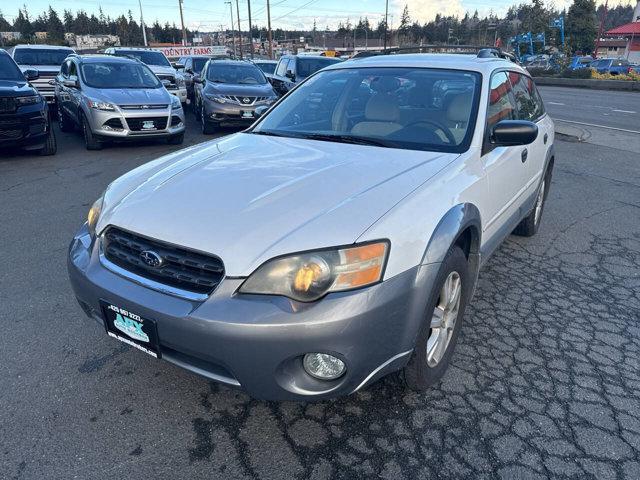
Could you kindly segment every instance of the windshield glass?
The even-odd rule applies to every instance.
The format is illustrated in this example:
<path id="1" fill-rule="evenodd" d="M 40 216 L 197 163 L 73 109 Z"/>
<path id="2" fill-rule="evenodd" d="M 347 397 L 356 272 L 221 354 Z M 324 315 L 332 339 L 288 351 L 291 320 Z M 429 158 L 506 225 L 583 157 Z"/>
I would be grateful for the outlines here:
<path id="1" fill-rule="evenodd" d="M 21 65 L 54 65 L 58 66 L 62 64 L 65 59 L 68 55 L 73 53 L 73 49 L 49 49 L 27 48 L 16 48 L 13 55 L 15 62 Z"/>
<path id="2" fill-rule="evenodd" d="M 192 68 L 193 72 L 199 74 L 208 60 L 208 58 L 195 58 L 193 59 Z"/>
<path id="3" fill-rule="evenodd" d="M 241 64 L 221 64 L 211 63 L 207 72 L 207 80 L 217 83 L 236 84 L 264 84 L 268 82 L 260 69 L 253 65 L 243 63 Z"/>
<path id="4" fill-rule="evenodd" d="M 114 55 L 121 56 L 126 56 L 130 57 L 135 58 L 148 65 L 162 66 L 167 67 L 171 67 L 170 63 L 165 56 L 161 52 L 151 51 L 120 50 L 116 50 Z"/>
<path id="5" fill-rule="evenodd" d="M 258 62 L 255 64 L 264 72 L 269 74 L 273 74 L 275 71 L 276 63 Z"/>
<path id="6" fill-rule="evenodd" d="M 322 57 L 297 57 L 297 76 L 301 78 L 305 78 L 316 72 L 321 69 L 329 65 L 340 62 L 340 60 L 332 58 Z"/>
<path id="7" fill-rule="evenodd" d="M 25 77 L 12 59 L 6 54 L 0 54 L 0 80 L 21 81 L 25 81 Z"/>
<path id="8" fill-rule="evenodd" d="M 258 134 L 365 144 L 404 149 L 462 152 L 468 149 L 473 134 L 478 104 L 481 78 L 479 73 L 455 70 L 417 68 L 350 68 L 321 72 L 308 80 L 282 100 L 251 132 Z"/>
<path id="9" fill-rule="evenodd" d="M 124 88 L 160 88 L 162 85 L 157 78 L 149 68 L 143 65 L 138 64 L 114 62 L 112 63 L 89 63 L 82 65 L 81 69 L 84 81 L 89 86 L 95 88 L 107 89 Z"/>

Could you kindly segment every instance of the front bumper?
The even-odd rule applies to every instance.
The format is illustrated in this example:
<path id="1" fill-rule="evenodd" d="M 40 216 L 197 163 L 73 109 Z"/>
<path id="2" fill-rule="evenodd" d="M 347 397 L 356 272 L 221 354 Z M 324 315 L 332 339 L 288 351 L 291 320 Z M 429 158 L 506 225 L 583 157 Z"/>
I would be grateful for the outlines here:
<path id="1" fill-rule="evenodd" d="M 257 118 L 255 115 L 255 109 L 260 106 L 270 106 L 265 103 L 247 105 L 243 105 L 235 103 L 226 103 L 222 104 L 209 99 L 203 99 L 203 106 L 204 114 L 208 121 L 212 123 L 216 123 L 229 126 L 248 126 L 254 123 Z M 248 112 L 251 116 L 246 116 Z"/>
<path id="2" fill-rule="evenodd" d="M 313 400 L 350 394 L 381 377 L 404 366 L 410 357 L 426 305 L 428 289 L 437 273 L 438 264 L 417 267 L 374 286 L 356 291 L 331 294 L 314 304 L 303 304 L 282 297 L 238 294 L 237 290 L 244 279 L 226 278 L 205 301 L 194 301 L 160 292 L 126 279 L 104 267 L 100 261 L 97 242 L 92 242 L 85 225 L 71 242 L 68 261 L 68 268 L 72 287 L 85 313 L 102 325 L 99 300 L 104 300 L 156 321 L 162 358 L 186 369 L 225 384 L 242 388 L 254 397 L 272 400 Z M 302 366 L 302 356 L 310 351 L 334 354 L 345 362 L 348 371 L 334 382 L 317 380 L 306 373 Z"/>
<path id="3" fill-rule="evenodd" d="M 28 150 L 42 148 L 46 142 L 50 126 L 48 116 L 48 109 L 46 103 L 42 102 L 34 105 L 20 107 L 15 113 L 5 114 L 0 114 L 0 147 L 12 147 L 22 148 Z"/>
<path id="4" fill-rule="evenodd" d="M 126 110 L 107 111 L 88 109 L 87 114 L 94 134 L 99 137 L 124 140 L 128 139 L 155 138 L 159 137 L 164 138 L 179 134 L 185 131 L 185 118 L 183 109 L 173 110 L 169 107 L 162 109 Z M 153 128 L 143 128 L 145 121 L 153 122 Z"/>

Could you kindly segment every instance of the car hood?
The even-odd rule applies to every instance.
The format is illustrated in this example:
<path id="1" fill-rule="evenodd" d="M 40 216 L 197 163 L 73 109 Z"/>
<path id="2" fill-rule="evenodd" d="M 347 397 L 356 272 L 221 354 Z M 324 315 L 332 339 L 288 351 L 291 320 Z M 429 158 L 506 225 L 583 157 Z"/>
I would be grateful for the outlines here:
<path id="1" fill-rule="evenodd" d="M 220 140 L 188 148 L 135 169 L 111 184 L 105 196 L 103 211 L 97 226 L 98 232 L 111 225 L 166 242 L 217 255 L 224 260 L 227 276 L 246 277 L 264 261 L 279 255 L 305 250 L 353 243 L 370 226 L 394 205 L 458 156 L 454 154 L 389 149 L 377 147 L 239 133 Z"/>
<path id="2" fill-rule="evenodd" d="M 10 80 L 0 80 L 0 97 L 11 97 L 22 96 L 35 95 L 35 90 L 30 86 L 26 80 L 18 80 L 14 81 Z"/>
<path id="3" fill-rule="evenodd" d="M 91 89 L 91 93 L 87 92 L 88 95 L 94 98 L 119 105 L 162 104 L 171 104 L 171 96 L 164 88 L 146 89 L 137 89 Z"/>
<path id="4" fill-rule="evenodd" d="M 176 76 L 177 76 L 177 71 L 172 67 L 153 65 L 146 65 L 156 74 L 170 74 Z"/>
<path id="5" fill-rule="evenodd" d="M 226 84 L 207 82 L 206 93 L 211 94 L 242 96 L 276 96 L 270 83 L 261 84 L 244 85 L 242 84 Z"/>

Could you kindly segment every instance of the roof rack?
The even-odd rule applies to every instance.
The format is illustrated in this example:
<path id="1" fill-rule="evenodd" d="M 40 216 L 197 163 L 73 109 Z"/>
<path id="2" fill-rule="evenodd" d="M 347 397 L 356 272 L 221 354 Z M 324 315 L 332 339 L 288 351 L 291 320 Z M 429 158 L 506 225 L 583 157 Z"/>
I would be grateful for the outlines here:
<path id="1" fill-rule="evenodd" d="M 459 54 L 476 54 L 478 58 L 501 58 L 516 62 L 515 56 L 504 51 L 499 48 L 490 46 L 462 45 L 421 45 L 419 46 L 414 46 L 390 48 L 377 52 L 369 51 L 364 51 L 357 54 L 352 58 L 364 58 L 372 56 L 383 55 L 409 54 L 416 53 L 436 53 Z"/>

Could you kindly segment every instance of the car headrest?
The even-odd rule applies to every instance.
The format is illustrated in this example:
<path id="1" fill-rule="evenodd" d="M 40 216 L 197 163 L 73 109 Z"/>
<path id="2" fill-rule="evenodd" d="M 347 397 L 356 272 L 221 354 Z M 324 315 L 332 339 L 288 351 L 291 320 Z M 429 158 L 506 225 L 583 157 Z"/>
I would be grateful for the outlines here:
<path id="1" fill-rule="evenodd" d="M 400 83 L 396 77 L 386 76 L 377 77 L 373 79 L 370 83 L 370 87 L 373 91 L 381 93 L 386 93 L 399 89 Z"/>
<path id="2" fill-rule="evenodd" d="M 368 101 L 365 107 L 365 118 L 369 121 L 376 121 L 397 122 L 400 116 L 400 111 L 397 97 L 384 93 L 375 93 Z"/>
<path id="3" fill-rule="evenodd" d="M 447 110 L 447 120 L 454 122 L 468 122 L 469 120 L 472 104 L 472 93 L 464 93 L 455 96 L 450 103 Z"/>

